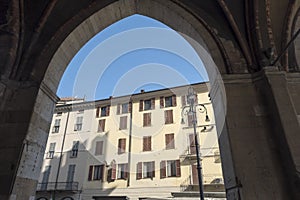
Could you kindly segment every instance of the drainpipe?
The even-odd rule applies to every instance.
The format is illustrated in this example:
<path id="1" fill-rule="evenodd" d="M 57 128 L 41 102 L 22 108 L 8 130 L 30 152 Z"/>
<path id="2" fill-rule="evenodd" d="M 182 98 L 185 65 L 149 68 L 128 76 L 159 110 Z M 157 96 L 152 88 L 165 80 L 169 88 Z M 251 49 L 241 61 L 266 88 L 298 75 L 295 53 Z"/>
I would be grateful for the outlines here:
<path id="1" fill-rule="evenodd" d="M 67 127 L 69 119 L 70 111 L 72 109 L 68 108 L 67 118 L 66 121 L 63 137 L 61 148 L 59 159 L 58 167 L 56 176 L 54 190 L 52 194 L 52 200 L 55 200 L 55 194 L 57 189 L 57 185 L 60 172 L 61 162 L 62 162 L 63 152 L 65 140 L 66 135 L 67 131 Z"/>
<path id="2" fill-rule="evenodd" d="M 133 103 L 131 99 L 129 103 L 130 105 L 131 103 L 130 118 L 129 134 L 129 135 L 128 156 L 128 167 L 127 171 L 128 169 L 127 175 L 128 173 L 127 180 L 127 187 L 131 186 L 130 185 L 130 176 L 131 160 L 131 154 L 132 138 L 132 128 L 133 112 L 132 114 L 133 108 Z"/>

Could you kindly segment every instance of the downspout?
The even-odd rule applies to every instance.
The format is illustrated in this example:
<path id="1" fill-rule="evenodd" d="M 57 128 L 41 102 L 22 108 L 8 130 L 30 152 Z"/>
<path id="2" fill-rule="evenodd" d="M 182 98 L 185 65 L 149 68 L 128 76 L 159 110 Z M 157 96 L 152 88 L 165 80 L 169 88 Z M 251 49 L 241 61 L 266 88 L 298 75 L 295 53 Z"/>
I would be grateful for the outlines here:
<path id="1" fill-rule="evenodd" d="M 54 190 L 52 194 L 52 200 L 55 200 L 55 194 L 57 189 L 57 185 L 60 172 L 61 163 L 62 161 L 63 151 L 65 140 L 68 124 L 69 119 L 70 109 L 68 108 L 67 118 L 66 121 L 63 137 L 61 148 L 59 159 L 58 167 L 56 176 Z"/>
<path id="2" fill-rule="evenodd" d="M 129 134 L 129 142 L 128 146 L 129 144 L 128 151 L 128 169 L 127 167 L 128 172 L 126 173 L 128 173 L 127 180 L 127 187 L 131 186 L 130 185 L 130 176 L 131 160 L 131 154 L 132 138 L 132 124 L 133 116 L 132 112 L 133 108 L 133 103 L 131 99 L 129 103 L 130 105 L 131 103 L 130 115 L 130 119 Z"/>

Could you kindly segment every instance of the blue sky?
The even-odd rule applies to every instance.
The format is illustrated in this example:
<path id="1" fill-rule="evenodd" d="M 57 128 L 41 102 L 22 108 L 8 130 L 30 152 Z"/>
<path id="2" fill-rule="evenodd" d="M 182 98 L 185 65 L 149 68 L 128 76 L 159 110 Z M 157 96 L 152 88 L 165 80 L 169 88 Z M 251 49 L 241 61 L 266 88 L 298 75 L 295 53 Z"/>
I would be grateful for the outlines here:
<path id="1" fill-rule="evenodd" d="M 59 97 L 73 96 L 80 97 L 84 97 L 88 100 L 92 100 L 131 94 L 138 92 L 142 89 L 147 91 L 189 84 L 208 80 L 206 72 L 200 59 L 194 50 L 189 44 L 180 34 L 158 21 L 141 15 L 133 15 L 115 23 L 105 29 L 92 38 L 89 42 L 85 44 L 72 60 L 68 66 L 61 80 L 57 93 Z"/>

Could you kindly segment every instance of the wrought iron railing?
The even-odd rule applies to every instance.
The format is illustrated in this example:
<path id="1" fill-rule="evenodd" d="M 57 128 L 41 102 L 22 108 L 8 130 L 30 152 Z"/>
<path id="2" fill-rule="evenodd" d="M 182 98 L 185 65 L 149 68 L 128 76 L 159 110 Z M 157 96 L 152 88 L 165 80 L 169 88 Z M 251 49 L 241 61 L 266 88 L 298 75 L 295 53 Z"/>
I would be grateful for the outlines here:
<path id="1" fill-rule="evenodd" d="M 78 189 L 78 182 L 56 182 L 58 183 L 52 182 L 45 182 L 43 183 L 38 183 L 37 187 L 37 191 L 55 191 L 53 190 L 60 191 L 77 191 Z"/>

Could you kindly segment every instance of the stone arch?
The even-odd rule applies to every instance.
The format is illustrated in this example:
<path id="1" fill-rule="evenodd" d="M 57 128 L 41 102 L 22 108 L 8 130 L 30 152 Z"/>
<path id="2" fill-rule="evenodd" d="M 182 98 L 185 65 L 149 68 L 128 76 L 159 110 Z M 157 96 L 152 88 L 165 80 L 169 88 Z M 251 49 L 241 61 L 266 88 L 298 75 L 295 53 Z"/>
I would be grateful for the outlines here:
<path id="1" fill-rule="evenodd" d="M 209 54 L 218 67 L 221 73 L 225 74 L 230 72 L 230 66 L 229 57 L 226 53 L 225 49 L 214 35 L 214 31 L 203 21 L 191 12 L 183 5 L 170 1 L 146 0 L 140 1 L 120 0 L 101 8 L 91 5 L 62 26 L 45 46 L 39 56 L 35 61 L 30 76 L 41 82 L 37 96 L 32 98 L 36 99 L 26 139 L 27 142 L 32 144 L 29 150 L 23 153 L 20 163 L 24 166 L 32 166 L 30 159 L 33 155 L 37 155 L 36 164 L 37 166 L 41 165 L 44 148 L 47 138 L 54 105 L 57 98 L 55 94 L 61 77 L 69 62 L 84 43 L 88 41 L 92 36 L 111 24 L 118 20 L 136 13 L 151 17 L 164 23 L 175 30 L 184 34 L 196 40 Z M 251 106 L 255 103 L 259 103 L 259 96 L 253 85 L 251 75 L 247 74 L 244 76 L 236 76 L 232 78 L 227 77 L 227 82 L 232 83 L 227 89 L 231 92 L 231 96 L 239 99 L 231 102 L 237 102 L 241 108 L 249 109 L 249 116 L 265 116 L 264 108 L 256 107 L 254 114 Z M 235 170 L 232 163 L 231 151 L 235 151 L 238 156 L 246 154 L 245 150 L 239 155 L 236 149 L 249 141 L 236 142 L 235 150 L 231 150 L 231 145 L 228 138 L 227 127 L 225 127 L 220 139 L 222 142 L 221 149 L 227 149 L 227 151 L 221 151 L 222 158 L 226 158 L 225 169 L 225 183 L 227 191 L 228 199 L 240 199 L 240 189 L 242 186 L 239 179 L 235 174 Z M 256 173 L 251 171 L 250 175 L 245 175 L 245 171 L 240 169 L 245 166 L 241 162 L 245 160 L 240 158 L 235 161 L 235 166 L 239 167 L 239 177 L 245 181 L 245 186 L 244 195 L 250 199 L 263 190 L 264 194 L 259 194 L 261 199 L 272 193 L 273 197 L 277 194 L 273 192 L 280 184 L 275 185 L 275 189 L 265 188 L 260 189 L 264 182 L 269 183 L 278 179 L 269 178 L 262 183 L 253 186 L 253 181 L 260 180 L 257 176 L 249 177 Z M 31 173 L 30 168 L 19 168 L 16 179 L 13 194 L 24 194 L 25 188 L 31 187 L 27 192 L 29 197 L 33 192 L 38 173 Z M 262 162 L 252 164 L 258 172 L 270 177 L 279 171 Z M 89 18 L 98 15 L 102 15 L 102 21 L 97 20 L 99 26 L 93 26 L 90 21 L 98 19 Z M 260 153 L 254 152 L 251 156 L 251 161 L 256 161 L 257 157 Z M 211 92 L 218 100 L 219 89 Z M 242 102 L 237 100 L 253 100 L 247 97 L 255 98 L 255 102 Z M 26 178 L 26 181 L 31 180 L 31 184 L 19 180 L 19 177 Z M 236 127 L 235 121 L 231 119 L 233 123 L 228 123 L 228 126 Z M 272 172 L 265 172 L 264 167 L 272 168 Z M 234 103 L 231 103 L 231 114 L 236 110 L 233 109 Z M 265 139 L 258 147 L 262 147 L 266 144 Z M 251 139 L 250 143 L 256 140 L 248 136 L 245 140 Z M 234 58 L 236 54 L 229 56 L 239 61 L 240 57 Z M 241 140 L 237 133 L 233 133 L 232 135 Z M 244 125 L 248 125 L 247 119 L 243 120 Z M 80 42 L 74 42 L 73 38 L 78 38 Z M 262 152 L 268 155 L 272 153 L 269 152 Z M 260 76 L 256 74 L 256 81 Z M 243 98 L 238 92 L 243 93 Z M 279 191 L 279 195 L 285 192 Z M 240 88 L 235 85 L 241 84 Z M 233 45 L 231 40 L 229 45 Z M 270 162 L 276 160 L 272 158 Z M 254 190 L 256 194 L 251 194 Z"/>
<path id="2" fill-rule="evenodd" d="M 213 65 L 217 66 L 221 73 L 228 73 L 228 62 L 226 59 L 225 51 L 222 51 L 223 47 L 220 47 L 221 43 L 212 35 L 214 34 L 207 24 L 204 24 L 194 15 L 175 3 L 170 1 L 159 2 L 155 0 L 136 1 L 124 0 L 120 0 L 109 5 L 92 14 L 83 21 L 72 31 L 68 35 L 60 44 L 56 37 L 60 37 L 60 31 L 54 36 L 45 48 L 35 65 L 43 66 L 47 65 L 46 70 L 44 75 L 41 68 L 34 67 L 31 76 L 38 80 L 43 77 L 39 91 L 37 95 L 36 101 L 27 134 L 26 140 L 36 143 L 39 141 L 46 141 L 40 145 L 33 147 L 33 151 L 40 155 L 39 164 L 41 165 L 44 146 L 46 142 L 49 128 L 46 124 L 40 124 L 36 122 L 47 121 L 50 125 L 53 109 L 57 98 L 55 94 L 61 78 L 68 64 L 75 55 L 87 41 L 103 29 L 117 21 L 134 14 L 141 14 L 158 20 L 172 28 L 180 33 L 184 34 L 185 38 L 189 41 L 196 50 L 200 48 L 202 52 L 207 52 L 207 56 L 212 58 L 206 59 L 209 65 Z M 226 151 L 227 164 L 230 170 L 224 169 L 230 173 L 226 174 L 234 180 L 231 157 L 230 151 Z M 19 169 L 17 175 L 35 180 L 38 178 L 36 174 L 26 174 L 26 169 Z M 211 99 L 216 101 L 223 102 L 218 98 L 225 98 L 219 95 L 220 86 L 212 91 Z M 32 152 L 24 152 L 20 161 L 26 165 L 28 158 Z M 221 78 L 219 74 L 210 75 L 210 79 L 214 76 L 214 84 L 218 84 Z M 216 111 L 224 114 L 223 105 L 217 105 Z M 48 64 L 45 56 L 54 55 Z M 13 192 L 18 193 L 18 188 L 15 187 Z M 52 47 L 59 45 L 58 50 Z M 227 148 L 229 144 L 222 146 Z M 64 26 L 60 28 L 64 31 Z M 227 140 L 226 136 L 223 140 Z M 54 53 L 49 53 L 50 50 Z"/>

